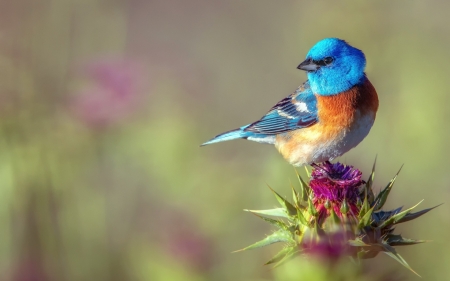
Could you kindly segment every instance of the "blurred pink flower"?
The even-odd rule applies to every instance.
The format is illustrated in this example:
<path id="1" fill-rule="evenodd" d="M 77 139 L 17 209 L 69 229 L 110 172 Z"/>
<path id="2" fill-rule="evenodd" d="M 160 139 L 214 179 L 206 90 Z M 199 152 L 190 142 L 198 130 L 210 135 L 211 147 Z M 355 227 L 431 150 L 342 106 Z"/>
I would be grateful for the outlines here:
<path id="1" fill-rule="evenodd" d="M 213 266 L 215 258 L 214 253 L 214 246 L 212 241 L 205 235 L 194 228 L 183 228 L 178 231 L 170 234 L 170 241 L 167 246 L 168 253 L 172 255 L 176 259 L 186 264 L 191 268 L 197 271 L 202 272 L 208 271 Z"/>
<path id="2" fill-rule="evenodd" d="M 168 207 L 158 218 L 160 221 L 156 224 L 160 226 L 158 230 L 157 237 L 159 243 L 167 254 L 175 260 L 185 265 L 192 270 L 199 272 L 206 272 L 210 270 L 217 261 L 215 241 L 208 235 L 201 230 L 194 216 L 190 215 L 184 210 Z"/>
<path id="3" fill-rule="evenodd" d="M 314 235 L 311 233 L 305 233 L 305 238 L 301 246 L 301 247 L 304 252 L 321 260 L 325 260 L 334 262 L 338 260 L 343 256 L 350 255 L 352 254 L 354 249 L 348 244 L 348 240 L 354 239 L 354 235 L 349 231 L 342 229 L 338 229 L 330 233 L 324 233 L 320 236 Z"/>
<path id="4" fill-rule="evenodd" d="M 142 100 L 142 81 L 143 75 L 142 70 L 137 64 L 132 61 L 124 59 L 110 59 L 95 61 L 82 68 L 83 73 L 81 73 L 83 80 L 87 80 L 88 84 L 78 91 L 76 96 L 71 102 L 71 109 L 78 118 L 89 126 L 95 128 L 102 128 L 115 124 L 134 111 Z"/>
<path id="5" fill-rule="evenodd" d="M 26 259 L 19 263 L 14 271 L 13 275 L 11 276 L 11 280 L 16 281 L 49 281 L 49 276 L 45 272 L 42 265 L 38 260 L 32 259 Z"/>

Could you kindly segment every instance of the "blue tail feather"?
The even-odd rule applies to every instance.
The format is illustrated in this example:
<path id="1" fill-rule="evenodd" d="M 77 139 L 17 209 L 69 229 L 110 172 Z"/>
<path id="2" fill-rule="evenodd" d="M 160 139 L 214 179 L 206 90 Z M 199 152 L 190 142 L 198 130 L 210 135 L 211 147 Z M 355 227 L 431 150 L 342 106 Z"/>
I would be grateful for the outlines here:
<path id="1" fill-rule="evenodd" d="M 240 128 L 229 131 L 223 133 L 218 135 L 210 140 L 200 145 L 201 146 L 203 146 L 215 143 L 232 140 L 241 138 L 245 138 L 248 136 L 248 132 L 244 132 L 243 130 L 246 126 Z"/>

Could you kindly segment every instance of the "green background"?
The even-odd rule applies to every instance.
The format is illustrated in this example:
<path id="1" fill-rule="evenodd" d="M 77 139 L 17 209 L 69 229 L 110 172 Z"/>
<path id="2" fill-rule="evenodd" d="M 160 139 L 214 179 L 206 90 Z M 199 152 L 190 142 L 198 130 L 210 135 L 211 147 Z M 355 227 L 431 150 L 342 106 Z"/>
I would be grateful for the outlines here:
<path id="1" fill-rule="evenodd" d="M 307 270 L 322 271 L 302 258 L 275 270 L 262 266 L 282 245 L 241 253 L 231 253 L 271 233 L 270 227 L 242 209 L 265 209 L 277 206 L 267 184 L 282 194 L 290 195 L 290 182 L 296 183 L 294 169 L 270 146 L 241 140 L 199 148 L 199 144 L 219 133 L 251 122 L 259 118 L 275 103 L 289 94 L 306 79 L 306 74 L 296 69 L 311 46 L 324 37 L 339 37 L 364 51 L 368 60 L 366 72 L 379 94 L 380 105 L 376 121 L 368 137 L 357 147 L 338 160 L 360 168 L 368 177 L 374 158 L 378 155 L 375 189 L 383 188 L 401 165 L 405 164 L 385 208 L 408 207 L 425 198 L 419 209 L 446 203 L 420 219 L 398 227 L 397 232 L 409 238 L 433 240 L 429 243 L 400 249 L 400 253 L 425 280 L 446 280 L 450 275 L 450 225 L 449 120 L 450 28 L 449 1 L 378 1 L 168 0 L 162 1 L 128 0 L 22 0 L 0 2 L 0 280 L 312 280 Z M 400 275 L 409 280 L 420 280 L 384 254 L 363 263 L 368 273 Z"/>

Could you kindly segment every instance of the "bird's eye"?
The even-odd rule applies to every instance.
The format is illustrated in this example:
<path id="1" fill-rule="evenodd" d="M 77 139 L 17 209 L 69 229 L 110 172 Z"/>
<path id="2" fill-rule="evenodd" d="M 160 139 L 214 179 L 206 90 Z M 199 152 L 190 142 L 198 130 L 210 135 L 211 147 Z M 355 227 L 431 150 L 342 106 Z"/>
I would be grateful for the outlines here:
<path id="1" fill-rule="evenodd" d="M 330 64 L 335 60 L 331 57 L 327 57 L 321 60 L 312 60 L 312 62 L 319 66 L 325 66 Z"/>
<path id="2" fill-rule="evenodd" d="M 325 59 L 323 60 L 326 65 L 328 65 L 332 63 L 333 62 L 333 58 L 331 57 L 325 57 L 327 58 L 323 58 Z"/>

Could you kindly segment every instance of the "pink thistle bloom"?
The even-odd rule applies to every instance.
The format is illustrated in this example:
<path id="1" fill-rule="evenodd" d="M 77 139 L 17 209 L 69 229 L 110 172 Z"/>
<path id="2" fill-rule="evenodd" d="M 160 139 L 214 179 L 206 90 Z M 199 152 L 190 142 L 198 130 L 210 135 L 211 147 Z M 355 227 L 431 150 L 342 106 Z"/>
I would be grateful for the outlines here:
<path id="1" fill-rule="evenodd" d="M 344 213 L 348 212 L 351 217 L 356 217 L 359 213 L 357 202 L 360 197 L 360 186 L 366 183 L 361 179 L 362 173 L 358 169 L 354 169 L 353 166 L 347 166 L 340 163 L 333 164 L 327 161 L 323 163 L 315 165 L 311 175 L 310 186 L 314 196 L 313 202 L 316 209 L 319 213 L 319 220 L 322 221 L 330 215 L 331 207 L 340 218 Z M 344 200 L 347 206 L 343 206 Z"/>

